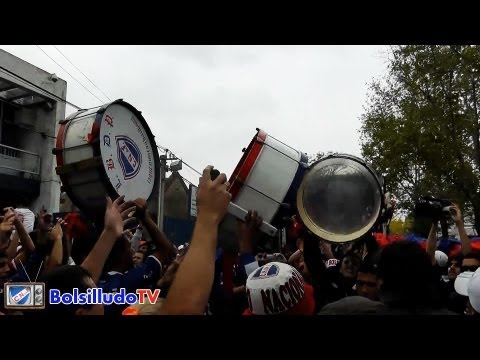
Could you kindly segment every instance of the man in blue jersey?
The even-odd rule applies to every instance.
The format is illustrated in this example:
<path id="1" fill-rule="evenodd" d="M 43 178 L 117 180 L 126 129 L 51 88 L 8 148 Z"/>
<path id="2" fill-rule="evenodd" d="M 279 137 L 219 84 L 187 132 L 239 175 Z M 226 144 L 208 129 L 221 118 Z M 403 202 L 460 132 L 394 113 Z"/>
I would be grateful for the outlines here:
<path id="1" fill-rule="evenodd" d="M 168 240 L 163 232 L 158 227 L 147 211 L 147 205 L 145 199 L 138 199 L 133 202 L 136 209 L 135 213 L 144 228 L 149 234 L 155 247 L 155 251 L 140 264 L 135 267 L 133 263 L 131 245 L 127 238 L 121 236 L 114 245 L 106 261 L 98 286 L 105 292 L 115 293 L 120 291 L 120 289 L 125 288 L 126 293 L 134 292 L 138 289 L 153 289 L 161 275 L 163 267 L 168 267 L 175 257 L 175 251 L 172 243 Z M 105 306 L 105 314 L 108 315 L 114 314 L 119 316 L 123 310 L 127 305 L 119 305 L 114 304 Z"/>

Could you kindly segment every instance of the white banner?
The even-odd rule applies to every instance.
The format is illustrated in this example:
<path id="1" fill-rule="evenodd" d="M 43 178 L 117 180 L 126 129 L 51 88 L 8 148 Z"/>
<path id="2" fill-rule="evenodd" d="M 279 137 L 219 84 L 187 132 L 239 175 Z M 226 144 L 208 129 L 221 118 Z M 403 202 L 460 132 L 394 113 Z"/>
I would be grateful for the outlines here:
<path id="1" fill-rule="evenodd" d="M 189 204 L 190 212 L 190 216 L 195 217 L 197 217 L 196 196 L 197 194 L 197 187 L 193 185 L 190 185 L 189 190 L 190 206 Z"/>

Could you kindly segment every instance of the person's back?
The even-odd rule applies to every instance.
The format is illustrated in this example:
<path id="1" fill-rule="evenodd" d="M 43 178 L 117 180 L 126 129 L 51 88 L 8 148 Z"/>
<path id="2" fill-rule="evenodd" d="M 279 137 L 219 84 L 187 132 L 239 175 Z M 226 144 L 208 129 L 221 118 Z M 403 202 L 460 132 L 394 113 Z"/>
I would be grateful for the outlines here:
<path id="1" fill-rule="evenodd" d="M 384 314 L 450 314 L 448 310 L 442 308 L 436 289 L 435 279 L 431 262 L 427 254 L 417 243 L 406 241 L 400 241 L 389 245 L 383 249 L 378 266 L 378 276 L 380 280 L 380 299 L 386 306 Z"/>
<path id="2" fill-rule="evenodd" d="M 348 296 L 327 305 L 322 308 L 318 314 L 319 315 L 377 315 L 386 314 L 388 310 L 385 305 L 379 302 L 371 300 L 365 297 L 361 296 Z"/>
<path id="3" fill-rule="evenodd" d="M 97 286 L 105 293 L 116 293 L 125 289 L 125 293 L 135 293 L 137 289 L 154 289 L 155 284 L 160 277 L 162 269 L 162 265 L 159 259 L 155 255 L 151 255 L 146 258 L 144 262 L 133 268 L 133 262 L 131 254 L 130 243 L 126 238 L 122 237 L 115 244 L 110 254 Z M 105 306 L 105 315 L 120 315 L 128 305 L 122 304 L 120 305 L 113 303 Z"/>

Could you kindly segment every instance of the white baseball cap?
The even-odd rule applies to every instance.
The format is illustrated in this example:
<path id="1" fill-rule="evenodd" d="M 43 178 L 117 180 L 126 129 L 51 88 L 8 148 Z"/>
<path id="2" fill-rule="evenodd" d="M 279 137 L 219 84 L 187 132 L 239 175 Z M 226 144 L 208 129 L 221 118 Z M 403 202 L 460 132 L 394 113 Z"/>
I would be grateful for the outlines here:
<path id="1" fill-rule="evenodd" d="M 278 262 L 271 262 L 253 271 L 249 276 L 246 283 L 247 299 L 250 307 L 244 312 L 244 315 L 272 315 L 277 314 L 310 315 L 314 313 L 315 307 L 315 301 L 312 287 L 304 282 L 302 275 L 293 267 L 287 264 Z"/>
<path id="2" fill-rule="evenodd" d="M 464 296 L 468 296 L 468 284 L 474 273 L 470 271 L 466 271 L 461 273 L 457 276 L 457 277 L 454 284 L 454 288 L 457 293 Z"/>
<path id="3" fill-rule="evenodd" d="M 28 234 L 32 232 L 33 230 L 34 225 L 35 221 L 35 216 L 33 212 L 31 210 L 23 208 L 17 208 L 15 210 L 17 214 L 21 215 L 22 219 L 22 223 L 25 229 Z"/>
<path id="4" fill-rule="evenodd" d="M 437 263 L 440 267 L 444 267 L 447 265 L 448 261 L 448 256 L 443 252 L 439 250 L 436 250 L 435 253 L 435 259 Z"/>
<path id="5" fill-rule="evenodd" d="M 473 275 L 468 283 L 468 287 L 467 291 L 471 305 L 476 312 L 480 313 L 480 268 L 473 273 Z"/>

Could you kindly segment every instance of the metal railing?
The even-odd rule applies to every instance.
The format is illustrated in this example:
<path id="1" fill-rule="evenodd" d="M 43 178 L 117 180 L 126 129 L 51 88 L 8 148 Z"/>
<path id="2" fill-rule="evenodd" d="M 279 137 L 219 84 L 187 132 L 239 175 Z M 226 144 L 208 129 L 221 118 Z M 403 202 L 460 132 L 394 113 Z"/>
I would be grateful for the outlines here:
<path id="1" fill-rule="evenodd" d="M 40 173 L 40 169 L 41 159 L 39 155 L 28 151 L 0 144 L 0 173 L 4 173 L 13 175 L 17 175 L 27 177 L 39 177 Z"/>

